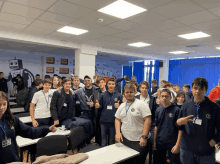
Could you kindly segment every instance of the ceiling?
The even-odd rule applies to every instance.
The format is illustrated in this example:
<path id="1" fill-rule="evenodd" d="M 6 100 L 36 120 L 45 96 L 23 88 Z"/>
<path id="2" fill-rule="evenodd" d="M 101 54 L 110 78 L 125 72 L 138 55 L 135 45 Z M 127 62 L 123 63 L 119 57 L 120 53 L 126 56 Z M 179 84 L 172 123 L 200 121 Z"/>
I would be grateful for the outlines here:
<path id="1" fill-rule="evenodd" d="M 113 50 L 130 52 L 137 54 L 146 54 L 146 59 L 148 54 L 152 56 L 165 57 L 175 56 L 168 53 L 169 51 L 182 50 L 190 51 L 190 55 L 198 53 L 220 53 L 214 47 L 220 45 L 220 0 L 134 0 L 125 0 L 134 4 L 147 9 L 147 11 L 123 20 L 118 18 L 114 17 L 98 12 L 97 10 L 115 1 L 116 0 L 4 0 L 0 0 L 0 29 L 15 32 L 21 34 L 29 34 L 40 37 L 70 42 L 95 46 Z M 198 31 L 204 31 L 212 36 L 208 38 L 191 40 L 187 40 L 177 37 L 177 35 Z M 87 30 L 90 32 L 77 36 L 58 32 L 56 31 L 66 25 Z M 141 48 L 134 48 L 126 45 L 135 42 L 146 42 L 152 44 L 152 46 Z M 195 45 L 200 45 L 199 47 L 187 48 L 184 46 Z M 98 22 L 98 19 L 104 19 L 102 23 Z"/>

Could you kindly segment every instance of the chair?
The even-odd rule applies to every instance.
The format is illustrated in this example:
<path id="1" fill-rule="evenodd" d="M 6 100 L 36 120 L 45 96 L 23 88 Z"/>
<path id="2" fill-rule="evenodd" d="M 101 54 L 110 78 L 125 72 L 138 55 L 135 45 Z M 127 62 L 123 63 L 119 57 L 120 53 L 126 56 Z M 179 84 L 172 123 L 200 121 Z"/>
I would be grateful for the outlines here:
<path id="1" fill-rule="evenodd" d="M 53 155 L 62 153 L 66 153 L 67 151 L 67 140 L 66 136 L 62 135 L 51 135 L 53 136 L 49 136 L 42 138 L 37 142 L 36 147 L 36 157 L 38 157 L 44 155 Z"/>
<path id="2" fill-rule="evenodd" d="M 72 129 L 70 134 L 69 137 L 69 148 L 70 146 L 73 152 L 75 150 L 73 149 L 84 143 L 85 141 L 85 132 L 83 127 L 81 126 L 77 127 L 76 127 Z M 100 146 L 96 144 L 90 144 L 88 145 L 87 145 L 81 149 L 78 153 L 86 153 L 86 152 L 100 148 Z"/>

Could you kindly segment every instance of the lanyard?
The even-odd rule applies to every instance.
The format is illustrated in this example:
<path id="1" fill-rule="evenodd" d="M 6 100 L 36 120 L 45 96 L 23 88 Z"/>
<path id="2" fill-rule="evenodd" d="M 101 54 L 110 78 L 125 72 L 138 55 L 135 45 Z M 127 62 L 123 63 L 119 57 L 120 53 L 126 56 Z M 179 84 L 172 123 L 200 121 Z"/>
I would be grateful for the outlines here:
<path id="1" fill-rule="evenodd" d="M 147 100 L 148 94 L 144 100 L 145 103 L 146 98 Z"/>
<path id="2" fill-rule="evenodd" d="M 127 108 L 127 101 L 126 103 L 125 109 L 126 111 L 126 116 L 127 114 L 127 113 L 130 107 L 133 103 L 132 101 L 131 105 Z"/>
<path id="3" fill-rule="evenodd" d="M 200 103 L 196 103 L 195 101 L 195 104 L 197 108 L 197 117 L 196 115 L 195 120 L 198 118 L 199 118 L 199 114 L 198 111 L 200 107 Z"/>
<path id="4" fill-rule="evenodd" d="M 48 92 L 48 102 L 46 99 L 45 93 L 43 92 L 47 105 L 48 108 L 49 98 L 49 90 Z"/>
<path id="5" fill-rule="evenodd" d="M 5 122 L 4 120 L 4 129 L 0 124 L 0 127 L 3 131 L 5 135 L 5 139 L 7 139 L 6 129 Z"/>
<path id="6" fill-rule="evenodd" d="M 110 93 L 109 96 L 109 105 L 111 105 L 111 98 L 114 98 L 113 97 L 114 97 L 114 93 L 113 92 L 112 97 L 110 96 Z"/>

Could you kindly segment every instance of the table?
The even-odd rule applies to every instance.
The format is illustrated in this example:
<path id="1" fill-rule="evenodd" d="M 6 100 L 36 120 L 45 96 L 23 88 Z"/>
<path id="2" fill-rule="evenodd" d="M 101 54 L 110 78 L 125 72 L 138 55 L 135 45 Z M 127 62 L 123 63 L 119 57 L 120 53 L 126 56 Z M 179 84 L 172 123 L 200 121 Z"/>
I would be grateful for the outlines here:
<path id="1" fill-rule="evenodd" d="M 24 108 L 12 108 L 10 109 L 12 114 L 13 113 L 25 112 Z"/>
<path id="2" fill-rule="evenodd" d="M 24 117 L 20 117 L 19 119 L 24 123 L 31 123 L 32 121 L 31 116 L 26 116 Z"/>
<path id="3" fill-rule="evenodd" d="M 112 145 L 97 149 L 86 153 L 89 156 L 88 159 L 80 163 L 81 164 L 93 164 L 91 163 L 100 164 L 108 164 L 117 163 L 121 162 L 130 158 L 132 158 L 139 155 L 140 153 L 137 151 L 130 148 L 126 146 L 121 143 L 117 143 Z"/>
<path id="4" fill-rule="evenodd" d="M 13 102 L 9 102 L 11 106 L 12 105 L 17 105 L 17 103 Z"/>
<path id="5" fill-rule="evenodd" d="M 36 144 L 41 138 L 34 139 L 24 138 L 20 136 L 17 136 L 16 139 L 17 144 L 20 148 L 20 158 L 22 162 L 23 160 L 23 153 L 25 150 L 29 150 L 31 147 L 32 146 Z M 64 135 L 68 136 L 69 135 L 71 131 L 69 130 L 62 131 L 61 128 L 62 127 L 57 127 L 57 131 L 55 133 L 51 132 L 46 135 L 46 136 L 57 135 Z"/>
<path id="6" fill-rule="evenodd" d="M 13 100 L 17 98 L 15 97 L 10 97 L 9 100 Z"/>

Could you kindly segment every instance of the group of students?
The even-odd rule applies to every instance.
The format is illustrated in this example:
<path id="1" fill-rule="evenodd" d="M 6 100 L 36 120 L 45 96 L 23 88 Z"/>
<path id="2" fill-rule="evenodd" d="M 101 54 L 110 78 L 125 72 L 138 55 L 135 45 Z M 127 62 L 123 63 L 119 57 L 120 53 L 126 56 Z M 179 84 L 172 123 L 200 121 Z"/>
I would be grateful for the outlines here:
<path id="1" fill-rule="evenodd" d="M 35 80 L 35 86 L 30 92 L 30 114 L 32 121 L 33 127 L 31 128 L 24 124 L 15 116 L 11 115 L 8 99 L 6 93 L 0 92 L 0 127 L 3 133 L 0 133 L 0 138 L 2 142 L 2 146 L 0 149 L 0 163 L 6 163 L 18 160 L 17 146 L 15 138 L 18 135 L 31 138 L 36 138 L 44 136 L 50 131 L 56 131 L 56 126 L 65 125 L 66 128 L 71 129 L 79 124 L 83 125 L 87 123 L 88 127 L 84 126 L 88 144 L 95 135 L 95 142 L 102 146 L 106 146 L 117 142 L 121 142 L 131 148 L 140 152 L 139 156 L 123 163 L 144 164 L 148 153 L 152 146 L 154 151 L 153 156 L 153 160 L 154 164 L 165 164 L 167 160 L 166 155 L 168 151 L 169 159 L 171 164 L 192 164 L 215 163 L 215 147 L 216 143 L 220 142 L 220 110 L 219 106 L 204 96 L 208 88 L 208 81 L 204 78 L 198 77 L 193 80 L 192 85 L 192 91 L 190 96 L 190 85 L 184 85 L 182 92 L 178 84 L 173 86 L 170 82 L 165 81 L 161 81 L 161 89 L 156 84 L 156 80 L 151 81 L 153 87 L 151 94 L 149 94 L 150 84 L 146 81 L 142 81 L 138 86 L 134 77 L 130 82 L 127 76 L 121 79 L 117 79 L 114 77 L 102 78 L 95 75 L 93 78 L 96 83 L 92 83 L 92 79 L 86 75 L 83 80 L 76 76 L 71 75 L 73 78 L 65 78 L 61 81 L 56 75 L 51 79 L 47 78 L 43 81 L 39 79 Z M 123 93 L 121 94 L 118 88 L 119 82 L 125 79 L 126 83 L 123 88 Z M 78 87 L 81 81 L 86 85 L 82 88 Z"/>

